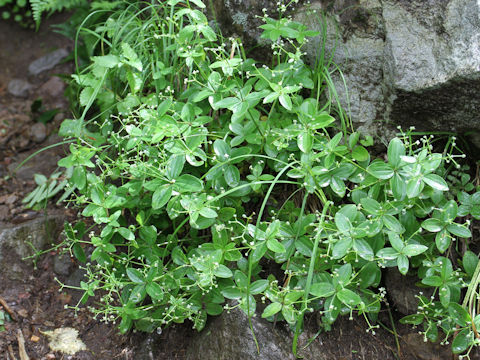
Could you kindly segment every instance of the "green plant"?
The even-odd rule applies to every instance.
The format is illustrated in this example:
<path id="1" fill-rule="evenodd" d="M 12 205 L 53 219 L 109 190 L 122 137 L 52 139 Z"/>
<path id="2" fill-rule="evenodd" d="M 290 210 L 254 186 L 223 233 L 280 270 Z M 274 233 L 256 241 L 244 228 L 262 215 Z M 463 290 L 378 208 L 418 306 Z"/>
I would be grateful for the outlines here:
<path id="1" fill-rule="evenodd" d="M 4 331 L 6 330 L 4 325 L 5 323 L 6 318 L 5 313 L 3 310 L 0 310 L 0 332 Z"/>
<path id="2" fill-rule="evenodd" d="M 31 20 L 29 21 L 33 13 L 29 9 L 27 0 L 0 0 L 0 4 L 1 18 L 5 20 L 11 19 L 23 26 L 27 27 L 31 25 Z"/>
<path id="3" fill-rule="evenodd" d="M 58 163 L 72 174 L 67 179 L 75 195 L 73 200 L 93 226 L 66 224 L 67 247 L 85 267 L 88 279 L 79 286 L 85 291 L 81 303 L 100 291 L 102 304 L 89 309 L 105 321 L 118 321 L 122 333 L 133 327 L 147 332 L 190 320 L 198 331 L 203 328 L 207 317 L 238 306 L 251 318 L 258 302 L 269 302 L 261 316 L 272 321 L 285 320 L 295 332 L 293 351 L 297 354 L 297 342 L 305 314 L 317 310 L 322 316 L 322 326 L 328 329 L 340 315 L 358 313 L 366 319 L 372 331 L 386 293 L 381 286 L 383 268 L 397 268 L 400 273 L 415 275 L 434 292 L 431 298 L 420 296 L 420 310 L 402 321 L 422 326 L 426 337 L 435 341 L 443 330 L 445 340 L 457 331 L 452 350 L 460 354 L 476 344 L 475 327 L 480 318 L 472 311 L 478 283 L 477 258 L 472 252 L 463 252 L 454 240 L 471 237 L 468 221 L 464 222 L 465 208 L 460 212 L 444 178 L 457 158 L 449 149 L 435 153 L 429 136 L 416 140 L 410 130 L 389 142 L 386 159 L 373 159 L 368 150 L 373 140 L 351 130 L 351 122 L 335 100 L 332 73 L 340 70 L 330 61 L 319 61 L 313 70 L 302 61 L 307 38 L 318 34 L 287 18 L 271 19 L 265 14 L 262 37 L 272 42 L 273 65 L 262 65 L 247 57 L 239 39 L 223 39 L 209 27 L 201 0 L 174 0 L 156 3 L 130 3 L 91 28 L 80 27 L 78 34 L 93 34 L 91 64 L 73 76 L 80 89 L 79 102 L 83 109 L 77 118 L 64 121 L 59 132 L 72 141 L 69 154 Z M 467 287 L 474 298 L 462 306 L 461 289 Z M 461 255 L 462 261 L 451 263 L 452 253 Z M 85 246 L 94 248 L 90 257 L 85 254 Z"/>
<path id="4" fill-rule="evenodd" d="M 32 9 L 32 13 L 33 19 L 38 27 L 40 23 L 42 14 L 46 12 L 52 13 L 56 11 L 61 11 L 65 9 L 74 9 L 83 6 L 87 4 L 87 0 L 30 0 L 30 4 Z"/>

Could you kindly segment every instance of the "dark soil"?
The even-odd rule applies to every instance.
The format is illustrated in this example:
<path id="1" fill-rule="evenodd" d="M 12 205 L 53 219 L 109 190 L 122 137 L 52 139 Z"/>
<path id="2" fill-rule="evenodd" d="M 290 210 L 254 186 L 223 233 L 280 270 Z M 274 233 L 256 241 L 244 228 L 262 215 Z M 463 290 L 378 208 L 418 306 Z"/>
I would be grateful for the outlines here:
<path id="1" fill-rule="evenodd" d="M 158 335 L 133 333 L 126 335 L 119 335 L 114 325 L 93 320 L 85 308 L 76 314 L 70 310 L 64 309 L 65 305 L 75 305 L 80 294 L 72 290 L 60 291 L 56 276 L 62 281 L 78 281 L 78 273 L 74 260 L 67 258 L 63 260 L 70 269 L 68 274 L 59 275 L 54 272 L 54 259 L 59 255 L 55 252 L 48 252 L 36 259 L 36 269 L 30 261 L 14 265 L 22 266 L 24 277 L 13 281 L 0 272 L 0 310 L 12 313 L 5 325 L 6 331 L 0 331 L 0 359 L 19 359 L 19 330 L 25 341 L 25 350 L 31 359 L 184 359 L 191 339 L 196 336 L 190 324 L 176 325 Z M 64 151 L 62 146 L 55 147 L 38 155 L 19 169 L 18 165 L 30 155 L 46 146 L 62 141 L 55 134 L 62 120 L 69 116 L 67 100 L 62 96 L 53 97 L 45 93 L 44 84 L 56 74 L 67 74 L 72 72 L 72 63 L 61 64 L 34 77 L 28 74 L 28 66 L 34 60 L 58 48 L 72 49 L 72 42 L 52 32 L 49 25 L 64 22 L 66 15 L 57 15 L 44 22 L 38 33 L 19 28 L 16 24 L 0 21 L 0 228 L 43 216 L 42 212 L 24 209 L 21 199 L 34 188 L 33 173 L 42 173 L 47 176 L 56 169 L 56 163 Z M 423 337 L 409 328 L 397 324 L 399 349 L 392 333 L 381 328 L 375 337 L 366 332 L 367 324 L 362 318 L 351 321 L 343 319 L 335 323 L 331 332 L 320 334 L 315 341 L 322 341 L 326 352 L 336 359 L 451 359 L 449 348 L 423 343 Z M 62 327 L 74 327 L 89 350 L 69 356 L 50 350 L 47 339 L 42 332 Z M 37 114 L 32 113 L 32 102 L 41 97 L 44 110 L 59 109 L 59 114 L 46 125 L 47 138 L 39 143 L 32 132 Z M 7 90 L 9 82 L 15 78 L 28 80 L 33 86 L 25 98 L 13 97 Z M 57 207 L 51 203 L 46 211 L 52 214 L 60 214 L 71 223 L 76 217 L 75 211 Z M 388 328 L 393 328 L 385 312 L 380 318 Z M 315 322 L 311 321 L 307 325 L 315 329 Z"/>

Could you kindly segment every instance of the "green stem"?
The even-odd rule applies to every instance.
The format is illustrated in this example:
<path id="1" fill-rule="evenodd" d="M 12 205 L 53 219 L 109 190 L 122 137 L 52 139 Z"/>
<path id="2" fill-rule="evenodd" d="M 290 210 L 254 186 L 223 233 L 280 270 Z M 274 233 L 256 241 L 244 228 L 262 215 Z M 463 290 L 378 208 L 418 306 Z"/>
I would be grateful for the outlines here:
<path id="1" fill-rule="evenodd" d="M 316 256 L 320 239 L 321 234 L 323 229 L 322 225 L 324 221 L 328 208 L 333 204 L 328 200 L 324 205 L 316 235 L 308 272 L 306 285 L 303 298 L 302 308 L 299 319 L 297 321 L 292 347 L 292 350 L 296 358 L 301 358 L 297 353 L 298 338 L 300 334 L 301 330 L 303 326 L 303 318 L 308 306 L 308 298 L 313 277 L 314 269 L 316 260 Z"/>

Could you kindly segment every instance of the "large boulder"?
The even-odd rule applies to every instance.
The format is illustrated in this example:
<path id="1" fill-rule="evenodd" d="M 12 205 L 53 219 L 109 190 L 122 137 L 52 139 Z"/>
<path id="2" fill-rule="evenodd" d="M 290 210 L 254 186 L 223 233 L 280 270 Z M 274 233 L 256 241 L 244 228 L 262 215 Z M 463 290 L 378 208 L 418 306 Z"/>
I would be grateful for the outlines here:
<path id="1" fill-rule="evenodd" d="M 387 128 L 415 126 L 419 129 L 449 131 L 462 133 L 480 130 L 478 115 L 480 108 L 480 99 L 477 95 L 480 88 L 480 3 L 476 0 L 312 0 L 311 4 L 299 3 L 293 13 L 293 19 L 306 24 L 312 29 L 320 30 L 326 26 L 327 30 L 326 53 L 334 53 L 333 58 L 343 73 L 343 78 L 336 72 L 334 78 L 340 102 L 349 112 L 354 123 L 362 129 L 371 133 L 384 133 Z M 229 0 L 224 2 L 219 13 L 226 21 L 220 21 L 227 33 L 236 33 L 247 38 L 246 42 L 259 41 L 258 18 L 264 7 L 271 14 L 275 5 L 275 1 L 262 1 L 258 2 Z M 311 40 L 306 49 L 311 61 L 318 55 L 322 42 L 319 37 Z M 319 16 L 323 12 L 328 13 L 326 18 Z"/>

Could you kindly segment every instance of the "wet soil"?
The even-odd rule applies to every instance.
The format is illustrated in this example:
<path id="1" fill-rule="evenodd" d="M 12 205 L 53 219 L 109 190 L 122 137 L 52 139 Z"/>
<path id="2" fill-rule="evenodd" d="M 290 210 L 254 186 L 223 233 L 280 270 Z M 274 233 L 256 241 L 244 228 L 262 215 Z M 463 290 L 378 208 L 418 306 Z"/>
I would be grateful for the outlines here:
<path id="1" fill-rule="evenodd" d="M 33 359 L 184 359 L 196 350 L 186 351 L 196 334 L 189 324 L 178 324 L 160 334 L 150 335 L 135 333 L 120 336 L 113 325 L 97 321 L 84 309 L 75 314 L 72 310 L 65 309 L 65 305 L 75 305 L 80 293 L 67 289 L 60 291 L 56 280 L 78 282 L 81 275 L 74 260 L 67 257 L 62 260 L 67 270 L 62 274 L 55 273 L 55 263 L 58 259 L 58 253 L 50 251 L 32 261 L 23 261 L 12 256 L 22 270 L 21 278 L 11 279 L 4 273 L 0 273 L 0 311 L 9 313 L 4 331 L 0 331 L 0 359 L 23 359 L 19 352 L 23 336 L 26 354 Z M 69 40 L 51 31 L 50 25 L 63 22 L 67 17 L 61 13 L 44 22 L 38 33 L 22 29 L 11 23 L 0 21 L 0 229 L 20 224 L 43 217 L 45 213 L 25 209 L 20 200 L 36 186 L 32 176 L 37 172 L 48 176 L 57 168 L 56 163 L 65 150 L 62 146 L 57 146 L 36 156 L 19 169 L 21 162 L 38 150 L 61 141 L 56 132 L 62 120 L 69 115 L 67 100 L 62 96 L 51 96 L 56 93 L 44 85 L 58 74 L 67 74 L 72 72 L 72 64 L 68 62 L 35 76 L 29 75 L 28 68 L 32 61 L 54 50 L 62 48 L 71 51 L 73 46 Z M 320 334 L 315 341 L 321 341 L 327 354 L 336 359 L 452 359 L 448 348 L 423 343 L 423 338 L 408 327 L 397 325 L 398 348 L 393 333 L 382 328 L 378 330 L 376 336 L 366 333 L 367 325 L 363 319 L 347 320 L 343 319 L 335 323 L 331 332 Z M 63 327 L 74 327 L 88 349 L 71 356 L 50 350 L 47 339 L 43 332 Z M 32 112 L 32 104 L 41 97 L 43 111 L 58 109 L 58 113 L 44 128 L 46 135 L 44 139 L 32 130 L 37 123 L 38 115 Z M 28 82 L 32 87 L 21 97 L 10 95 L 7 84 L 13 79 L 20 79 Z M 76 211 L 59 207 L 51 203 L 46 210 L 47 214 L 59 216 L 71 223 L 76 217 Z M 392 328 L 386 312 L 380 316 L 387 327 Z M 50 240 L 54 243 L 60 241 L 57 235 Z M 202 359 L 201 353 L 192 358 Z M 309 326 L 316 328 L 313 321 Z"/>

